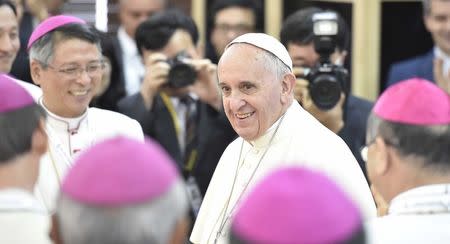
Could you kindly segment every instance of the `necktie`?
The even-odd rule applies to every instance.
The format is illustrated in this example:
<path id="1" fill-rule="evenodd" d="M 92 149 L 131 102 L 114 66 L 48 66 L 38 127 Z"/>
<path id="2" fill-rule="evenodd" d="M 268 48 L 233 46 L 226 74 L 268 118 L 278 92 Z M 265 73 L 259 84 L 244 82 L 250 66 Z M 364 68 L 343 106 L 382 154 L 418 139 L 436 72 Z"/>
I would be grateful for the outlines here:
<path id="1" fill-rule="evenodd" d="M 185 104 L 186 108 L 185 115 L 185 141 L 186 153 L 188 153 L 188 149 L 189 147 L 192 143 L 195 137 L 196 123 L 195 102 L 190 96 L 186 96 L 181 99 L 181 102 Z"/>

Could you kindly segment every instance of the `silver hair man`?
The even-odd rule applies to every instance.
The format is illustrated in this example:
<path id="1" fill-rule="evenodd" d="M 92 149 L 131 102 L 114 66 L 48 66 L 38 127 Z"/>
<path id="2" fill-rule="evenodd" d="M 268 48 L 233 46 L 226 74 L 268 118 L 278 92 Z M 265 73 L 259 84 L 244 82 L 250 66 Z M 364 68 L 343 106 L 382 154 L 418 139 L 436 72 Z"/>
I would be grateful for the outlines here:
<path id="1" fill-rule="evenodd" d="M 137 244 L 142 243 L 165 244 L 169 243 L 170 239 L 177 226 L 187 214 L 188 210 L 188 203 L 185 192 L 183 182 L 179 180 L 171 188 L 168 192 L 159 198 L 148 202 L 136 205 L 117 208 L 105 208 L 95 207 L 73 201 L 70 197 L 62 195 L 58 204 L 57 211 L 60 235 L 64 244 L 83 244 L 98 243 Z"/>

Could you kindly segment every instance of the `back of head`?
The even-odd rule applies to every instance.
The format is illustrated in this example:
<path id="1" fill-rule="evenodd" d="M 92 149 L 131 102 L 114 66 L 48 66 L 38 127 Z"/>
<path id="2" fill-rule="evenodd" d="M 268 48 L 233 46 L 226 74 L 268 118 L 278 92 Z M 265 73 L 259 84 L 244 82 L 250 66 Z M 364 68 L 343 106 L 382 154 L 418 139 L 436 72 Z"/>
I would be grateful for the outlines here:
<path id="1" fill-rule="evenodd" d="M 61 238 L 65 244 L 78 243 L 169 243 L 181 222 L 185 221 L 188 210 L 188 204 L 183 183 L 172 160 L 162 148 L 156 142 L 149 140 L 145 143 L 122 137 L 117 137 L 97 144 L 82 154 L 77 160 L 63 182 L 61 196 L 58 203 L 57 214 L 59 224 L 58 228 Z"/>
<path id="2" fill-rule="evenodd" d="M 45 64 L 49 64 L 53 56 L 54 50 L 57 44 L 63 41 L 73 39 L 78 39 L 89 43 L 94 44 L 98 47 L 99 53 L 101 52 L 100 37 L 94 27 L 87 25 L 85 21 L 76 17 L 64 15 L 57 15 L 49 18 L 40 23 L 34 30 L 29 40 L 28 45 L 30 60 L 35 59 Z"/>
<path id="3" fill-rule="evenodd" d="M 294 43 L 302 45 L 307 45 L 313 43 L 313 39 L 314 35 L 313 30 L 313 15 L 317 13 L 321 13 L 326 11 L 316 7 L 309 7 L 307 8 L 301 9 L 288 16 L 283 23 L 280 33 L 280 40 L 283 45 L 287 47 L 288 43 Z M 336 12 L 338 24 L 338 33 L 336 37 L 336 47 L 341 51 L 347 50 L 349 45 L 350 36 L 349 33 L 349 29 L 346 23 L 342 17 Z M 330 12 L 328 9 L 326 12 Z"/>
<path id="4" fill-rule="evenodd" d="M 30 151 L 33 133 L 39 126 L 41 119 L 45 118 L 46 114 L 40 106 L 36 104 L 30 94 L 10 77 L 4 74 L 0 74 L 0 157 L 0 164 L 8 161 L 19 155 Z"/>
<path id="5" fill-rule="evenodd" d="M 450 174 L 450 96 L 444 91 L 431 82 L 418 78 L 413 78 L 401 82 L 388 88 L 378 99 L 368 120 L 367 135 L 367 141 L 374 140 L 378 135 L 385 140 L 386 144 L 393 146 L 401 157 L 406 161 L 422 162 L 417 166 L 420 170 L 427 169 L 434 173 L 445 174 Z"/>
<path id="6" fill-rule="evenodd" d="M 148 19 L 139 25 L 136 31 L 136 44 L 140 53 L 143 49 L 157 51 L 165 47 L 176 30 L 184 30 L 190 34 L 193 43 L 196 44 L 198 40 L 199 36 L 197 28 L 192 18 L 186 15 L 182 11 L 175 9 L 171 9 L 165 11 L 157 12 Z"/>
<path id="7" fill-rule="evenodd" d="M 231 228 L 231 243 L 235 244 L 240 243 L 245 244 L 280 243 L 365 243 L 365 234 L 359 210 L 346 194 L 333 182 L 327 177 L 320 173 L 304 168 L 294 167 L 279 169 L 271 173 L 255 186 L 240 205 L 232 221 Z"/>

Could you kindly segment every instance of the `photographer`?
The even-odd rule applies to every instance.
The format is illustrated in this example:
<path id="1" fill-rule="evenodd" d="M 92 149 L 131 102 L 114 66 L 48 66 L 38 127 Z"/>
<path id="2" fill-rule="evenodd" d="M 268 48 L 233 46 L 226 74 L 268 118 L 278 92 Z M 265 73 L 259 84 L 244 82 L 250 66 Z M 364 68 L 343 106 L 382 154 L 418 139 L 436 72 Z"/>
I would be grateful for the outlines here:
<path id="1" fill-rule="evenodd" d="M 324 11 L 320 8 L 310 7 L 298 11 L 287 17 L 283 24 L 280 35 L 281 42 L 285 45 L 293 61 L 294 72 L 298 79 L 295 90 L 295 97 L 305 109 L 330 130 L 339 135 L 348 145 L 366 175 L 365 163 L 361 157 L 360 152 L 361 147 L 365 145 L 365 132 L 367 119 L 372 106 L 369 101 L 354 96 L 349 93 L 350 82 L 343 67 L 346 56 L 349 39 L 348 27 L 342 18 L 336 12 Z M 336 49 L 330 50 L 328 60 L 322 47 L 328 47 L 329 38 L 320 39 L 314 33 L 313 29 L 315 22 L 312 17 L 325 13 L 333 13 L 337 27 L 337 32 L 334 36 L 330 36 Z M 319 72 L 325 65 L 332 69 L 326 74 L 337 82 L 324 82 L 320 85 Z M 321 48 L 322 56 L 315 50 Z M 323 46 L 318 47 L 315 43 Z"/>
<path id="2" fill-rule="evenodd" d="M 234 139 L 235 135 L 222 109 L 221 99 L 217 85 L 216 66 L 206 59 L 201 59 L 197 53 L 195 45 L 198 39 L 198 31 L 192 19 L 178 10 L 173 9 L 157 13 L 139 25 L 136 32 L 136 42 L 146 67 L 146 73 L 139 92 L 119 101 L 119 111 L 139 121 L 145 134 L 159 142 L 177 163 L 180 171 L 186 179 L 191 195 L 191 201 L 195 212 L 201 201 L 198 197 L 198 189 L 202 196 L 205 192 L 221 154 L 229 143 Z"/>

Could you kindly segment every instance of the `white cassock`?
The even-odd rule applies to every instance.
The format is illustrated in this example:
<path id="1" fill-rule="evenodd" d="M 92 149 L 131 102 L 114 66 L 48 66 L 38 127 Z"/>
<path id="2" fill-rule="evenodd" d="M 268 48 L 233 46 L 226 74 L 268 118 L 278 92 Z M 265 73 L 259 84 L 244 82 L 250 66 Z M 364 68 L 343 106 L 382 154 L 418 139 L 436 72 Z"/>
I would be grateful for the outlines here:
<path id="1" fill-rule="evenodd" d="M 434 185 L 429 185 L 415 188 L 402 193 L 397 196 L 391 201 L 388 213 L 386 216 L 374 219 L 368 222 L 366 226 L 370 242 L 368 243 L 383 244 L 417 244 L 421 243 L 445 244 L 450 243 L 450 233 L 449 229 L 450 223 L 450 184 L 438 184 Z"/>
<path id="2" fill-rule="evenodd" d="M 371 218 L 376 216 L 376 208 L 368 185 L 358 163 L 343 140 L 325 127 L 301 107 L 295 100 L 283 117 L 278 120 L 264 135 L 254 141 L 248 142 L 240 138 L 232 142 L 224 152 L 216 168 L 201 207 L 190 239 L 195 244 L 214 243 L 217 236 L 217 243 L 227 243 L 230 220 L 238 202 L 243 199 L 252 185 L 272 170 L 281 166 L 295 165 L 308 167 L 323 172 L 334 180 L 356 203 L 362 211 L 364 218 Z M 219 229 L 222 234 L 218 235 Z"/>
<path id="3" fill-rule="evenodd" d="M 48 244 L 52 243 L 49 237 L 50 229 L 50 219 L 47 212 L 31 193 L 19 188 L 0 189 L 0 243 L 23 243 L 44 244 Z"/>
<path id="4" fill-rule="evenodd" d="M 143 141 L 144 139 L 142 128 L 138 122 L 124 115 L 112 111 L 95 108 L 88 108 L 84 114 L 76 118 L 63 118 L 54 114 L 46 109 L 42 102 L 41 98 L 39 102 L 48 114 L 46 124 L 46 130 L 49 140 L 49 149 L 45 155 L 41 158 L 39 178 L 35 188 L 36 197 L 42 202 L 49 212 L 54 210 L 56 201 L 62 180 L 71 166 L 73 161 L 80 152 L 105 139 L 120 135 L 131 137 Z"/>

